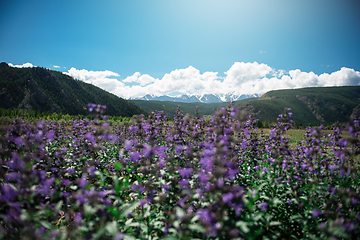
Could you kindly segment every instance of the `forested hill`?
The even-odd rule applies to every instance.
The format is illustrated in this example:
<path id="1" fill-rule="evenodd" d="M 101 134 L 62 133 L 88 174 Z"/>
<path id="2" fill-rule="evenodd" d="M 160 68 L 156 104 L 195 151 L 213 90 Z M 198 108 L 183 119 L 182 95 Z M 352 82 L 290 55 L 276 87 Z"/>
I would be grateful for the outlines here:
<path id="1" fill-rule="evenodd" d="M 93 85 L 80 81 L 75 80 L 71 77 L 62 73 L 39 67 L 29 68 L 18 68 L 10 67 L 4 62 L 0 64 L 0 108 L 9 109 L 23 109 L 33 111 L 68 114 L 73 115 L 88 115 L 87 104 L 92 103 L 106 105 L 107 107 L 105 114 L 112 116 L 131 116 L 139 114 L 146 114 L 146 111 L 134 104 L 124 99 L 120 98 Z"/>
<path id="2" fill-rule="evenodd" d="M 304 123 L 327 122 L 345 122 L 349 121 L 350 116 L 360 118 L 360 86 L 345 86 L 343 87 L 327 87 L 307 88 L 287 90 L 278 90 L 268 92 L 256 100 L 238 105 L 237 108 L 241 109 L 248 114 L 252 114 L 256 118 L 266 121 L 275 121 L 280 113 L 284 113 L 284 108 L 292 108 L 293 115 L 292 119 L 296 121 Z"/>

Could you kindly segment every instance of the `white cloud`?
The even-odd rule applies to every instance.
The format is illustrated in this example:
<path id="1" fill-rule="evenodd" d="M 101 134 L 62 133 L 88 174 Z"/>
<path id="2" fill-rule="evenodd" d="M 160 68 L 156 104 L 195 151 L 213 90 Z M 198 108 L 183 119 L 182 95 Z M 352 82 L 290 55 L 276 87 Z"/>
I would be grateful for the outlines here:
<path id="1" fill-rule="evenodd" d="M 160 79 L 156 79 L 146 74 L 141 75 L 141 74 L 137 72 L 123 80 L 122 82 L 127 83 L 137 83 L 141 85 L 126 86 L 122 89 L 118 89 L 123 92 L 114 93 L 126 98 L 135 97 L 139 97 L 143 96 L 147 94 L 162 95 L 169 94 L 176 92 L 193 94 L 197 94 L 212 93 L 216 89 L 218 90 L 222 87 L 221 82 L 221 78 L 219 77 L 217 72 L 206 72 L 201 74 L 199 70 L 191 66 L 187 68 L 183 69 L 177 69 L 171 72 L 166 74 Z"/>
<path id="2" fill-rule="evenodd" d="M 130 76 L 123 80 L 123 82 L 132 83 L 130 82 L 140 83 L 140 86 L 144 86 L 149 84 L 155 82 L 156 79 L 147 74 L 142 75 L 138 72 L 136 72 L 131 76 Z"/>
<path id="3" fill-rule="evenodd" d="M 238 85 L 237 89 L 241 89 L 241 92 L 247 94 L 259 93 L 262 94 L 266 92 L 271 90 L 300 88 L 309 87 L 316 87 L 339 86 L 351 86 L 360 85 L 360 72 L 344 67 L 340 70 L 329 74 L 325 73 L 318 75 L 312 72 L 303 72 L 298 69 L 289 71 L 288 75 L 282 73 L 281 77 L 274 76 L 273 78 L 269 78 L 265 77 L 260 79 L 254 79 L 245 83 Z"/>
<path id="4" fill-rule="evenodd" d="M 343 86 L 350 85 L 348 86 L 360 85 L 360 72 L 349 68 L 344 67 L 340 70 L 332 73 L 330 75 L 326 73 L 320 75 L 319 77 L 319 81 L 322 86 Z"/>
<path id="5" fill-rule="evenodd" d="M 52 66 L 55 68 L 62 68 L 60 66 L 54 65 Z"/>
<path id="6" fill-rule="evenodd" d="M 106 70 L 104 71 L 89 71 L 84 69 L 80 70 L 77 69 L 73 67 L 72 68 L 67 71 L 69 72 L 62 72 L 78 80 L 84 81 L 84 82 L 92 84 L 101 88 L 109 92 L 114 93 L 121 92 L 121 89 L 124 88 L 125 84 L 113 78 L 108 78 L 111 77 L 116 77 L 120 76 L 119 74 L 111 71 Z"/>
<path id="7" fill-rule="evenodd" d="M 259 64 L 256 62 L 252 63 L 248 62 L 249 63 L 239 62 L 235 62 L 225 74 L 227 75 L 225 78 L 224 83 L 232 87 L 241 85 L 247 82 L 251 82 L 265 77 L 267 75 L 276 71 L 269 66 L 265 64 Z"/>
<path id="8" fill-rule="evenodd" d="M 25 63 L 21 65 L 14 65 L 10 63 L 7 64 L 11 67 L 22 68 L 30 68 L 34 67 L 31 63 L 27 62 L 28 63 Z"/>
<path id="9" fill-rule="evenodd" d="M 143 74 L 136 72 L 131 76 L 126 77 L 124 80 L 118 80 L 110 77 L 119 77 L 119 74 L 111 71 L 97 71 L 79 70 L 72 68 L 65 73 L 75 78 L 102 88 L 121 97 L 127 98 L 131 98 L 141 97 L 147 94 L 164 95 L 175 93 L 192 94 L 205 94 L 212 93 L 221 95 L 229 93 L 242 94 L 262 94 L 271 90 L 310 87 L 336 86 L 353 85 L 360 85 L 360 72 L 344 67 L 337 71 L 330 74 L 325 73 L 318 75 L 313 72 L 303 72 L 299 69 L 291 70 L 287 72 L 283 70 L 277 70 L 271 67 L 266 64 L 254 62 L 253 63 L 235 62 L 225 73 L 225 77 L 221 77 L 217 72 L 206 72 L 202 73 L 194 67 L 190 66 L 184 69 L 177 69 L 166 74 L 160 79 L 151 76 L 147 74 Z"/>

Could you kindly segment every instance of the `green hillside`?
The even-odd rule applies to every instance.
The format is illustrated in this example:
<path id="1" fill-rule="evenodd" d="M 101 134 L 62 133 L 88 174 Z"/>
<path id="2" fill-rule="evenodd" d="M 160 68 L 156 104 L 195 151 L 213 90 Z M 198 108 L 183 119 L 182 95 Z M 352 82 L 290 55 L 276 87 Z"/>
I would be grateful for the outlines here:
<path id="1" fill-rule="evenodd" d="M 286 90 L 282 90 L 270 91 L 254 101 L 237 105 L 236 107 L 243 110 L 257 118 L 267 121 L 275 121 L 280 113 L 282 113 L 284 108 L 292 108 L 293 116 L 293 120 L 305 123 L 328 122 L 347 122 L 350 116 L 358 116 L 360 103 L 360 86 L 347 86 L 345 87 L 329 87 L 309 88 Z"/>
<path id="2" fill-rule="evenodd" d="M 132 102 L 148 112 L 157 111 L 164 111 L 164 113 L 170 117 L 174 117 L 177 107 L 180 106 L 181 112 L 184 114 L 190 114 L 195 115 L 195 108 L 198 107 L 199 115 L 210 115 L 214 113 L 219 107 L 226 107 L 229 103 L 225 102 L 217 103 L 185 103 L 181 102 L 161 101 L 156 101 L 150 100 L 152 101 L 140 100 L 130 100 Z M 241 103 L 255 100 L 257 98 L 250 98 L 242 100 L 236 101 L 233 104 L 237 105 Z"/>
<path id="3" fill-rule="evenodd" d="M 108 106 L 105 114 L 113 116 L 131 116 L 139 114 L 145 114 L 147 113 L 136 105 L 103 90 L 93 85 L 78 81 L 63 73 L 38 67 L 32 68 L 16 68 L 10 67 L 5 63 L 0 63 L 0 108 L 9 109 L 18 109 L 33 110 L 41 112 L 54 112 L 73 115 L 83 114 L 84 115 L 88 114 L 87 107 L 88 103 L 94 103 Z"/>

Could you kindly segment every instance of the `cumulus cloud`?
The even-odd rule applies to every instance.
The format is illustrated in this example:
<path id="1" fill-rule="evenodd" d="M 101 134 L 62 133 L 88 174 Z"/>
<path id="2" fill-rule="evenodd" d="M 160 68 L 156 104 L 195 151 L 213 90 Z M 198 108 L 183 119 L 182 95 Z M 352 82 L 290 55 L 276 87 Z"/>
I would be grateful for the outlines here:
<path id="1" fill-rule="evenodd" d="M 52 66 L 55 68 L 62 68 L 60 66 L 54 65 Z"/>
<path id="2" fill-rule="evenodd" d="M 331 73 L 330 75 L 326 73 L 320 75 L 319 77 L 319 81 L 322 86 L 343 86 L 350 85 L 348 86 L 360 85 L 360 72 L 349 68 L 344 67 L 339 70 L 339 71 Z"/>
<path id="3" fill-rule="evenodd" d="M 313 72 L 303 72 L 298 69 L 294 70 L 290 70 L 288 74 L 284 74 L 279 77 L 265 78 L 254 79 L 246 83 L 238 85 L 242 89 L 241 93 L 250 94 L 257 93 L 261 94 L 271 90 L 286 89 L 302 88 L 307 87 L 317 87 L 340 86 L 351 86 L 360 85 L 360 72 L 344 67 L 337 71 L 330 74 L 325 73 L 318 75 Z"/>
<path id="4" fill-rule="evenodd" d="M 214 91 L 217 87 L 221 87 L 221 83 L 217 72 L 204 72 L 202 75 L 199 70 L 191 66 L 187 68 L 183 69 L 177 69 L 169 73 L 164 75 L 162 79 L 158 79 L 151 85 L 147 85 L 148 88 L 153 90 L 155 94 L 168 94 L 174 92 L 186 93 L 193 94 L 199 94 L 210 93 Z"/>
<path id="5" fill-rule="evenodd" d="M 92 84 L 112 93 L 121 92 L 125 85 L 125 84 L 121 82 L 116 79 L 109 77 L 117 77 L 121 76 L 117 73 L 110 71 L 107 70 L 103 71 L 89 71 L 84 69 L 80 70 L 77 69 L 73 67 L 72 68 L 67 71 L 68 72 L 62 72 L 78 80 L 84 81 L 84 82 Z"/>
<path id="6" fill-rule="evenodd" d="M 123 80 L 123 82 L 131 83 L 131 82 L 135 83 L 139 83 L 141 87 L 149 84 L 155 82 L 156 79 L 147 74 L 145 74 L 141 75 L 139 72 L 135 72 L 132 76 L 130 76 Z"/>
<path id="7" fill-rule="evenodd" d="M 147 94 L 160 95 L 164 95 L 176 93 L 189 94 L 217 94 L 221 95 L 231 93 L 239 95 L 244 94 L 262 94 L 271 90 L 300 88 L 307 87 L 341 86 L 350 85 L 360 85 L 360 72 L 344 67 L 337 71 L 330 74 L 326 73 L 318 75 L 313 72 L 304 72 L 298 69 L 287 71 L 274 69 L 266 64 L 254 62 L 253 63 L 235 62 L 225 73 L 224 77 L 219 76 L 218 72 L 206 72 L 202 73 L 194 67 L 190 66 L 184 69 L 177 69 L 166 74 L 160 79 L 151 76 L 147 74 L 143 74 L 136 72 L 122 80 L 118 80 L 112 77 L 119 77 L 119 74 L 109 71 L 97 71 L 79 70 L 72 68 L 65 73 L 71 76 L 82 81 L 93 84 L 119 96 L 126 98 L 132 98 L 141 97 Z"/>
<path id="8" fill-rule="evenodd" d="M 28 63 L 25 63 L 21 65 L 14 65 L 10 63 L 7 64 L 11 67 L 22 68 L 30 68 L 34 67 L 31 63 L 27 62 Z"/>

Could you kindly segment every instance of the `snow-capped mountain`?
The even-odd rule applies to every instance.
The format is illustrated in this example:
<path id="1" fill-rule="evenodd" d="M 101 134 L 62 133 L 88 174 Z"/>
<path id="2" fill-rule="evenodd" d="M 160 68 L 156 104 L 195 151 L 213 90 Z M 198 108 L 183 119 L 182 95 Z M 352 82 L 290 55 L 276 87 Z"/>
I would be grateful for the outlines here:
<path id="1" fill-rule="evenodd" d="M 240 100 L 255 97 L 259 97 L 262 95 L 258 94 L 247 94 L 237 95 L 233 93 L 229 93 L 229 94 L 222 95 L 212 94 L 196 95 L 184 94 L 177 96 L 166 96 L 168 95 L 157 96 L 149 94 L 139 98 L 131 98 L 128 100 L 141 100 L 152 101 L 150 100 L 159 101 L 164 101 L 181 102 L 190 103 L 197 102 L 210 103 L 227 102 Z"/>

